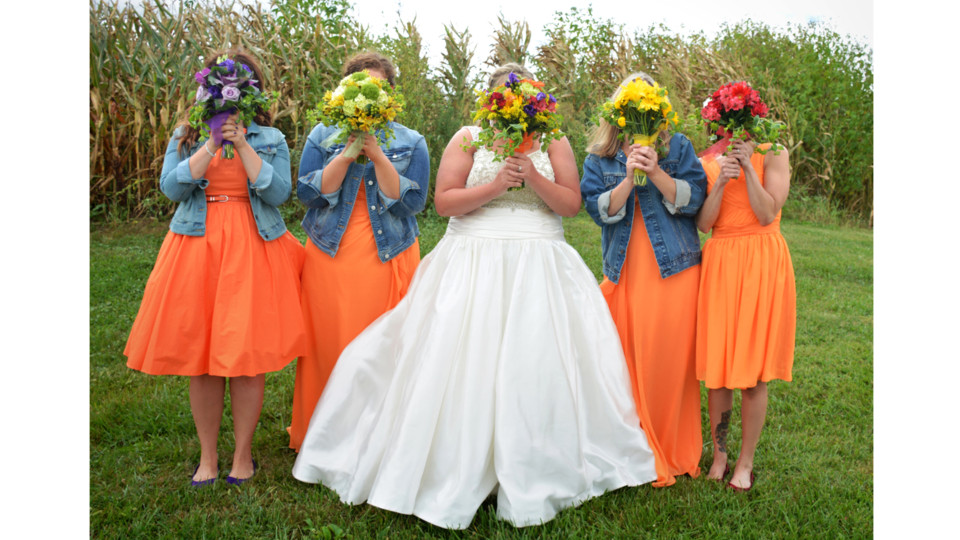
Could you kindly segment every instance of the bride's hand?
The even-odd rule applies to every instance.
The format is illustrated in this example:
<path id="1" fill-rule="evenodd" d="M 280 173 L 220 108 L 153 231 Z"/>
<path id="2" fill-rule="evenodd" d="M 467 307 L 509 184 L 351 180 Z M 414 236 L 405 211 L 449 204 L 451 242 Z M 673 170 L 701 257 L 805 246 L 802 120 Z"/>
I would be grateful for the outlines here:
<path id="1" fill-rule="evenodd" d="M 522 184 L 523 181 L 531 178 L 533 174 L 537 172 L 532 160 L 525 154 L 517 153 L 513 156 L 507 157 L 505 161 L 505 167 L 516 172 Z"/>
<path id="2" fill-rule="evenodd" d="M 508 158 L 503 166 L 497 174 L 493 181 L 498 188 L 498 192 L 502 193 L 513 187 L 522 187 L 524 177 L 529 171 L 515 162 L 511 162 L 512 158 Z"/>

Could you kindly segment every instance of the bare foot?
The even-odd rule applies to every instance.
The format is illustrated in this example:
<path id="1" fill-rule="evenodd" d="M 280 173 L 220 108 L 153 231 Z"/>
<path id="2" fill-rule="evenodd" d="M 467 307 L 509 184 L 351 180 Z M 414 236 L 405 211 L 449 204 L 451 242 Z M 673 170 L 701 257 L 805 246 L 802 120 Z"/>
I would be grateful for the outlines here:
<path id="1" fill-rule="evenodd" d="M 202 459 L 192 478 L 193 481 L 200 482 L 216 478 L 218 475 L 218 466 L 215 458 L 211 460 L 204 460 Z"/>
<path id="2" fill-rule="evenodd" d="M 735 469 L 732 477 L 730 483 L 732 486 L 743 489 L 749 489 L 752 485 L 752 466 L 749 470 L 746 466 L 741 466 L 738 464 Z"/>
<path id="3" fill-rule="evenodd" d="M 706 476 L 707 479 L 720 481 L 723 480 L 726 475 L 729 471 L 728 465 L 726 461 L 714 461 L 711 467 Z"/>
<path id="4" fill-rule="evenodd" d="M 229 475 L 237 479 L 247 479 L 253 476 L 254 472 L 255 472 L 252 458 L 249 455 L 244 458 L 234 456 L 233 465 Z"/>

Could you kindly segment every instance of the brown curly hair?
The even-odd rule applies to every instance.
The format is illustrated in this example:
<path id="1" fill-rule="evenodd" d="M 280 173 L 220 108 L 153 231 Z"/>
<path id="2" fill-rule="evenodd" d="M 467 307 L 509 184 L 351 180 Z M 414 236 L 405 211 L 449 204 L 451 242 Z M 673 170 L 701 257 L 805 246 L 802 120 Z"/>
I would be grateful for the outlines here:
<path id="1" fill-rule="evenodd" d="M 367 69 L 373 69 L 381 71 L 385 76 L 387 81 L 391 86 L 395 86 L 396 72 L 396 68 L 391 60 L 381 54 L 370 51 L 364 51 L 353 56 L 344 63 L 343 70 L 343 77 Z"/>
<path id="2" fill-rule="evenodd" d="M 257 60 L 247 52 L 238 48 L 215 51 L 208 56 L 204 64 L 205 68 L 210 68 L 217 63 L 217 58 L 226 55 L 249 66 L 253 70 L 261 91 L 265 91 L 265 83 L 262 70 Z M 199 130 L 191 127 L 188 120 L 189 116 L 189 108 L 185 117 L 178 127 L 183 128 L 178 147 L 178 151 L 181 155 L 196 143 L 199 137 Z M 254 121 L 261 126 L 272 126 L 272 117 L 269 111 L 261 110 L 255 114 Z"/>

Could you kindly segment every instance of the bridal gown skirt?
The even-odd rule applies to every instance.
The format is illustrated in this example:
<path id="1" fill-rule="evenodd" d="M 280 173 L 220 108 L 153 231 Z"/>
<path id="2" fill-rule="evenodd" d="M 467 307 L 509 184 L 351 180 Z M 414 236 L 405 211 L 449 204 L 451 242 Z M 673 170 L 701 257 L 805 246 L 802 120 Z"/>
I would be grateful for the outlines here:
<path id="1" fill-rule="evenodd" d="M 393 309 L 376 320 L 343 351 L 317 405 L 293 469 L 296 479 L 330 486 L 345 503 L 371 505 L 420 518 L 444 528 L 466 528 L 484 499 L 496 492 L 498 517 L 521 527 L 551 520 L 558 511 L 613 489 L 651 482 L 656 478 L 653 454 L 639 425 L 622 350 L 615 327 L 595 279 L 576 251 L 565 242 L 560 217 L 551 212 L 506 208 L 481 208 L 467 215 L 450 219 L 445 236 L 420 264 L 406 297 Z"/>

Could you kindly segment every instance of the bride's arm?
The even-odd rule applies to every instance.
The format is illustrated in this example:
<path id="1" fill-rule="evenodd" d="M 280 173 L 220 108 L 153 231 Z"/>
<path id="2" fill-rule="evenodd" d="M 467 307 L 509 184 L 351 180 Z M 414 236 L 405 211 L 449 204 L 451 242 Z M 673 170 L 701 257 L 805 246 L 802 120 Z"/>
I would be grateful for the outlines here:
<path id="1" fill-rule="evenodd" d="M 473 164 L 474 149 L 464 150 L 461 145 L 470 143 L 472 139 L 468 129 L 463 128 L 450 139 L 445 149 L 438 168 L 434 200 L 434 206 L 438 214 L 444 216 L 459 216 L 470 212 L 502 194 L 510 187 L 523 185 L 517 172 L 510 173 L 507 166 L 501 169 L 493 181 L 471 188 L 466 188 L 466 181 Z"/>
<path id="2" fill-rule="evenodd" d="M 521 177 L 555 213 L 565 217 L 575 216 L 580 211 L 581 199 L 579 183 L 579 176 L 573 151 L 567 137 L 552 141 L 547 150 L 554 173 L 555 182 L 551 182 L 538 171 L 528 156 L 520 153 L 506 159 L 508 168 L 516 170 L 518 166 L 522 167 Z"/>

